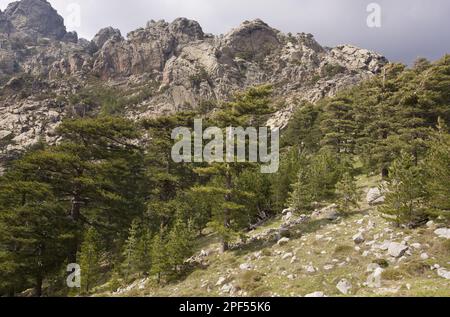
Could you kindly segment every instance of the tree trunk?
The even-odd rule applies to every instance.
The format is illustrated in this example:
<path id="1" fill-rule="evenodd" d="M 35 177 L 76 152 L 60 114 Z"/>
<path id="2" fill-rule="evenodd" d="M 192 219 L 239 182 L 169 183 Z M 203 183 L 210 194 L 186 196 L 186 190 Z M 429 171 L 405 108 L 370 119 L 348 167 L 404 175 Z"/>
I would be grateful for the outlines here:
<path id="1" fill-rule="evenodd" d="M 381 174 L 382 174 L 382 178 L 383 180 L 388 178 L 389 176 L 389 169 L 387 168 L 383 168 Z"/>
<path id="2" fill-rule="evenodd" d="M 70 216 L 73 222 L 74 222 L 76 226 L 80 220 L 81 210 L 81 205 L 82 203 L 79 194 L 75 193 L 72 199 L 72 204 L 71 209 Z M 76 233 L 74 238 L 72 244 L 69 255 L 69 263 L 76 263 L 79 241 L 77 233 Z"/>
<path id="3" fill-rule="evenodd" d="M 43 279 L 41 274 L 39 273 L 36 277 L 34 292 L 34 296 L 39 297 L 43 296 L 42 295 L 42 287 Z"/>
<path id="4" fill-rule="evenodd" d="M 224 213 L 224 226 L 226 230 L 230 228 L 231 215 L 231 211 L 227 208 L 225 208 Z M 232 176 L 230 172 L 228 171 L 226 175 L 226 189 L 231 192 L 232 186 Z M 229 250 L 229 242 L 224 238 L 222 242 L 222 252 L 225 252 Z M 225 202 L 231 202 L 232 196 L 231 198 L 231 193 L 227 193 L 225 196 Z"/>

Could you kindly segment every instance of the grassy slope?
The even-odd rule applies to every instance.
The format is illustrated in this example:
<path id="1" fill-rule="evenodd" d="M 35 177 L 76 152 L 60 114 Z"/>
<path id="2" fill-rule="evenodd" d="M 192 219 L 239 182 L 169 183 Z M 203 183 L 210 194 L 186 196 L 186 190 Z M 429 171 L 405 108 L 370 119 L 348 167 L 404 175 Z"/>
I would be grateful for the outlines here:
<path id="1" fill-rule="evenodd" d="M 150 282 L 126 292 L 119 296 L 231 296 L 221 291 L 222 286 L 215 286 L 221 276 L 236 289 L 232 296 L 301 296 L 321 290 L 328 296 L 343 296 L 336 288 L 337 283 L 344 278 L 351 281 L 353 287 L 350 295 L 355 296 L 450 296 L 450 281 L 438 276 L 430 267 L 437 264 L 450 270 L 450 242 L 436 237 L 433 228 L 425 228 L 414 230 L 402 230 L 393 227 L 377 213 L 376 209 L 363 204 L 361 212 L 346 216 L 334 221 L 316 221 L 301 225 L 292 232 L 293 236 L 288 244 L 280 246 L 273 242 L 267 242 L 263 245 L 249 246 L 240 250 L 220 254 L 217 250 L 219 245 L 213 235 L 208 236 L 199 241 L 198 249 L 213 250 L 207 259 L 209 264 L 206 268 L 193 271 L 183 280 L 177 283 L 159 287 Z M 389 257 L 386 251 L 374 249 L 366 243 L 373 241 L 380 243 L 386 240 L 401 242 L 406 238 L 412 254 L 399 261 Z M 367 266 L 378 258 L 388 260 L 389 266 L 383 274 L 382 287 L 377 289 L 364 286 L 368 276 Z M 352 238 L 362 227 L 367 231 L 366 242 L 360 245 L 361 250 L 356 250 Z M 378 180 L 365 178 L 360 180 L 360 187 L 365 189 L 376 184 Z M 279 227 L 281 220 L 274 220 L 256 231 Z M 253 267 L 252 271 L 243 271 L 238 267 L 244 263 L 250 263 Z M 291 257 L 283 260 L 285 253 L 293 253 L 297 260 L 293 261 Z M 306 269 L 309 265 L 318 269 L 315 273 L 308 273 Z M 420 258 L 421 253 L 427 253 L 430 257 L 427 261 Z M 257 251 L 262 251 L 262 256 L 256 259 L 254 255 Z M 415 242 L 422 246 L 418 249 L 412 247 Z"/>

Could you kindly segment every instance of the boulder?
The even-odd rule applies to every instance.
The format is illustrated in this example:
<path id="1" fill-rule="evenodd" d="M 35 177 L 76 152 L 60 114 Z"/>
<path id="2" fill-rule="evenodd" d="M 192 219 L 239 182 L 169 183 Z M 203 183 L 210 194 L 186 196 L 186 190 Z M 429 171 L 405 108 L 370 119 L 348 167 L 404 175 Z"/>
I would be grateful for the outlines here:
<path id="1" fill-rule="evenodd" d="M 312 214 L 311 219 L 316 220 L 335 220 L 339 217 L 338 216 L 337 204 L 333 204 L 331 205 L 319 210 L 317 210 Z"/>
<path id="2" fill-rule="evenodd" d="M 439 276 L 445 279 L 450 280 L 450 271 L 447 270 L 443 268 L 438 268 L 437 271 L 438 276 Z"/>
<path id="3" fill-rule="evenodd" d="M 365 238 L 363 232 L 359 232 L 359 233 L 354 236 L 353 235 L 353 240 L 355 244 L 363 244 L 361 243 L 365 242 Z"/>
<path id="4" fill-rule="evenodd" d="M 289 243 L 290 239 L 285 237 L 283 238 L 281 238 L 277 243 L 277 245 L 281 246 L 286 244 Z"/>
<path id="5" fill-rule="evenodd" d="M 346 279 L 342 279 L 337 285 L 336 287 L 342 294 L 346 295 L 350 294 L 352 287 L 352 286 L 351 282 Z"/>
<path id="6" fill-rule="evenodd" d="M 240 265 L 239 268 L 244 271 L 249 271 L 253 269 L 255 267 L 251 264 L 247 263 L 244 263 Z"/>
<path id="7" fill-rule="evenodd" d="M 367 280 L 366 285 L 371 288 L 379 288 L 381 287 L 382 279 L 382 273 L 385 271 L 381 268 L 379 267 L 377 268 L 376 268 L 372 274 L 370 274 Z"/>
<path id="8" fill-rule="evenodd" d="M 226 278 L 224 277 L 220 277 L 216 284 L 216 286 L 220 286 L 224 285 L 225 281 L 226 283 Z"/>
<path id="9" fill-rule="evenodd" d="M 383 204 L 385 200 L 384 194 L 381 191 L 378 187 L 374 187 L 369 189 L 366 198 L 366 200 L 368 204 L 373 206 L 374 205 Z"/>
<path id="10" fill-rule="evenodd" d="M 388 250 L 388 254 L 393 257 L 396 258 L 401 258 L 406 252 L 409 248 L 409 247 L 403 244 L 393 242 L 391 243 L 390 244 Z"/>
<path id="11" fill-rule="evenodd" d="M 437 236 L 441 238 L 450 239 L 450 228 L 441 228 L 434 231 L 434 232 Z"/>

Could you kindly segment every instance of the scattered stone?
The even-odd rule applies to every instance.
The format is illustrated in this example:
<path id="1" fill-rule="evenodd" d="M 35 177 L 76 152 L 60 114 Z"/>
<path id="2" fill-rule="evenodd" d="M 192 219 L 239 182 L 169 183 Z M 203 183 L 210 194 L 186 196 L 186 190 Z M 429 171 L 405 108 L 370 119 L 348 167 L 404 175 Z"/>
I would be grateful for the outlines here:
<path id="1" fill-rule="evenodd" d="M 389 245 L 388 252 L 388 254 L 393 257 L 396 258 L 401 258 L 409 248 L 408 246 L 401 244 L 393 242 Z"/>
<path id="2" fill-rule="evenodd" d="M 288 212 L 287 214 L 282 217 L 282 221 L 286 223 L 287 222 L 291 221 L 293 217 L 293 213 L 292 212 Z"/>
<path id="3" fill-rule="evenodd" d="M 437 271 L 438 276 L 439 276 L 445 279 L 450 280 L 450 271 L 447 270 L 443 268 L 438 268 Z"/>
<path id="4" fill-rule="evenodd" d="M 385 198 L 383 194 L 378 187 L 373 187 L 375 188 L 370 188 L 367 194 L 366 199 L 368 204 L 373 206 L 374 205 L 383 204 L 385 200 Z"/>
<path id="5" fill-rule="evenodd" d="M 420 257 L 421 257 L 422 260 L 428 260 L 429 259 L 429 255 L 426 253 L 422 253 Z"/>
<path id="6" fill-rule="evenodd" d="M 292 213 L 291 214 L 295 211 L 291 208 L 286 208 L 288 209 L 284 209 L 282 212 L 282 215 L 287 215 L 288 213 Z"/>
<path id="7" fill-rule="evenodd" d="M 295 256 L 291 259 L 290 264 L 293 264 L 297 261 L 297 257 Z"/>
<path id="8" fill-rule="evenodd" d="M 224 285 L 221 289 L 222 292 L 225 293 L 232 293 L 234 288 L 232 284 L 228 284 Z"/>
<path id="9" fill-rule="evenodd" d="M 329 271 L 333 269 L 334 267 L 334 265 L 326 265 L 322 268 L 326 271 Z"/>
<path id="10" fill-rule="evenodd" d="M 342 294 L 347 295 L 349 294 L 352 288 L 352 284 L 346 279 L 342 279 L 336 286 L 337 288 Z"/>
<path id="11" fill-rule="evenodd" d="M 224 277 L 220 277 L 217 283 L 216 282 L 216 286 L 220 286 L 224 285 L 224 284 L 226 280 L 226 278 Z"/>
<path id="12" fill-rule="evenodd" d="M 248 263 L 243 263 L 245 264 L 241 264 L 239 267 L 240 269 L 244 271 L 248 271 L 253 269 L 253 265 L 252 265 Z"/>
<path id="13" fill-rule="evenodd" d="M 295 280 L 297 276 L 295 274 L 291 274 L 286 277 L 290 280 Z"/>
<path id="14" fill-rule="evenodd" d="M 441 238 L 450 239 L 450 229 L 448 228 L 440 228 L 442 229 L 438 229 L 433 232 L 437 235 L 437 236 Z"/>
<path id="15" fill-rule="evenodd" d="M 382 283 L 382 273 L 385 271 L 380 267 L 379 267 L 374 270 L 374 271 L 368 278 L 366 284 L 369 288 L 380 288 Z"/>
<path id="16" fill-rule="evenodd" d="M 316 269 L 311 265 L 307 266 L 306 265 L 305 269 L 307 273 L 315 273 L 316 271 Z"/>
<path id="17" fill-rule="evenodd" d="M 380 265 L 376 263 L 372 263 L 367 266 L 367 270 L 365 271 L 369 272 L 373 272 L 377 269 L 380 268 Z"/>
<path id="18" fill-rule="evenodd" d="M 426 225 L 429 229 L 430 228 L 434 226 L 434 221 L 428 221 Z"/>
<path id="19" fill-rule="evenodd" d="M 321 298 L 326 297 L 324 293 L 322 292 L 313 292 L 315 293 L 311 293 L 304 296 L 306 298 Z"/>
<path id="20" fill-rule="evenodd" d="M 336 203 L 331 205 L 325 208 L 318 210 L 317 210 L 312 214 L 311 218 L 314 220 L 335 220 L 339 218 L 338 214 L 337 207 Z"/>
<path id="21" fill-rule="evenodd" d="M 277 242 L 277 245 L 281 246 L 286 244 L 289 243 L 290 239 L 286 237 L 282 238 Z"/>
<path id="22" fill-rule="evenodd" d="M 365 236 L 364 238 L 363 232 L 360 232 L 354 236 L 352 237 L 354 238 L 352 238 L 355 244 L 362 244 L 365 240 Z"/>
<path id="23" fill-rule="evenodd" d="M 421 249 L 422 247 L 423 246 L 419 243 L 414 243 L 410 245 L 415 249 Z"/>
<path id="24" fill-rule="evenodd" d="M 290 259 L 288 258 L 293 258 L 293 253 L 285 253 L 282 257 L 283 260 Z"/>

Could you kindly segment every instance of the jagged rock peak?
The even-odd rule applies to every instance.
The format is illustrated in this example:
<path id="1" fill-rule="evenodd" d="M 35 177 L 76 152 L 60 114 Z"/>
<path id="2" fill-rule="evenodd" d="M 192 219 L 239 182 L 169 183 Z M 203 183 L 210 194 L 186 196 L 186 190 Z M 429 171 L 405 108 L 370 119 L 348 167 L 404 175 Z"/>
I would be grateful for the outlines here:
<path id="1" fill-rule="evenodd" d="M 171 33 L 175 35 L 177 38 L 181 38 L 185 40 L 202 40 L 204 37 L 204 33 L 200 24 L 196 21 L 185 18 L 177 18 L 169 25 L 169 29 Z"/>
<path id="2" fill-rule="evenodd" d="M 279 31 L 272 28 L 260 19 L 257 19 L 252 21 L 245 21 L 238 27 L 233 29 L 225 35 L 223 45 L 228 53 L 235 55 L 240 55 L 246 57 L 253 57 L 255 58 L 264 56 L 271 52 L 274 48 L 279 48 L 281 43 L 278 37 Z"/>
<path id="3" fill-rule="evenodd" d="M 16 31 L 21 32 L 29 36 L 36 37 L 49 37 L 57 39 L 62 39 L 66 34 L 66 29 L 64 25 L 64 20 L 51 5 L 50 3 L 45 0 L 22 0 L 10 3 L 5 11 L 5 15 Z"/>
<path id="4" fill-rule="evenodd" d="M 101 29 L 95 36 L 92 41 L 95 45 L 97 49 L 101 49 L 106 42 L 111 39 L 117 40 L 119 41 L 123 39 L 122 34 L 121 36 L 121 31 L 112 27 L 108 27 Z"/>

